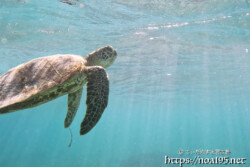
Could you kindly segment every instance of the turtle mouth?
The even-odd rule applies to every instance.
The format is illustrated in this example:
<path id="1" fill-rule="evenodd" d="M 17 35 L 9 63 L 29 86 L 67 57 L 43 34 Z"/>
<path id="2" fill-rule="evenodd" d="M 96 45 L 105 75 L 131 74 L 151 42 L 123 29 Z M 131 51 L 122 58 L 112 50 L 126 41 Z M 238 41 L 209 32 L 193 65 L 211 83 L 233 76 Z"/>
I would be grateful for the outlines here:
<path id="1" fill-rule="evenodd" d="M 113 64 L 117 57 L 118 56 L 116 51 L 113 49 L 112 48 L 112 53 L 111 53 L 109 58 L 108 61 L 105 61 L 106 63 L 103 67 L 107 68 L 108 67 Z"/>
<path id="2" fill-rule="evenodd" d="M 113 50 L 113 54 L 115 58 L 117 57 L 117 53 L 116 50 Z"/>

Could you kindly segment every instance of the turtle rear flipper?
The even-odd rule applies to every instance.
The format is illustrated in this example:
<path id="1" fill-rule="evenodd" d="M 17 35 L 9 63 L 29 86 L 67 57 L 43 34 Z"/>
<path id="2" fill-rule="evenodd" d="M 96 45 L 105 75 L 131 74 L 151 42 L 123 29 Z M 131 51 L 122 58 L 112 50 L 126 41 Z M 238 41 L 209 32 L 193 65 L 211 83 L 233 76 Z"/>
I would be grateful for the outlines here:
<path id="1" fill-rule="evenodd" d="M 86 102 L 87 106 L 87 110 L 84 118 L 81 124 L 80 135 L 83 135 L 89 132 L 97 123 L 101 117 L 102 114 L 107 106 L 108 102 L 109 87 L 109 83 L 108 76 L 104 68 L 99 66 L 91 66 L 86 69 L 85 72 L 87 76 L 87 82 L 88 80 L 87 87 L 87 98 Z"/>
<path id="2" fill-rule="evenodd" d="M 68 109 L 66 117 L 64 123 L 65 128 L 69 127 L 72 122 L 79 107 L 80 102 L 82 94 L 83 88 L 80 89 L 75 92 L 69 94 L 68 97 Z"/>

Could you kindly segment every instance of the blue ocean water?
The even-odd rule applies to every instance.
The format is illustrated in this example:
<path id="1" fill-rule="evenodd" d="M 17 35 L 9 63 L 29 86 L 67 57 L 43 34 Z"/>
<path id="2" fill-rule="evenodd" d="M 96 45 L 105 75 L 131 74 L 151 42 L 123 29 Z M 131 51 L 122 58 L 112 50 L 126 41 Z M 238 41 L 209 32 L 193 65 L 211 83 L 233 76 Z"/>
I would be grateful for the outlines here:
<path id="1" fill-rule="evenodd" d="M 234 158 L 246 158 L 245 163 L 238 166 L 250 166 L 250 130 L 249 126 L 250 114 L 250 0 L 140 0 L 135 2 L 131 0 L 126 1 L 118 0 L 74 0 L 72 5 L 55 0 L 45 0 L 41 1 L 31 0 L 1 0 L 0 5 L 0 74 L 20 64 L 41 56 L 70 53 L 84 56 L 102 46 L 111 45 L 117 50 L 119 56 L 114 64 L 107 69 L 110 80 L 110 88 L 109 103 L 101 119 L 93 130 L 83 136 L 79 136 L 80 124 L 86 111 L 86 86 L 79 110 L 71 127 L 73 138 L 72 146 L 68 148 L 71 138 L 69 130 L 64 128 L 64 120 L 67 109 L 67 95 L 37 107 L 8 114 L 0 115 L 0 166 L 7 167 L 114 167 L 149 167 L 180 166 L 176 164 L 165 164 L 165 156 L 172 158 L 194 158 L 198 156 L 204 158 L 227 157 Z M 218 154 L 200 155 L 198 150 L 229 150 L 230 154 Z M 185 151 L 184 156 L 177 153 L 181 148 Z M 206 164 L 206 166 L 223 166 L 225 165 Z M 205 166 L 203 165 L 191 165 L 183 164 L 183 166 Z M 197 154 L 188 154 L 187 149 Z M 228 164 L 227 166 L 237 166 Z"/>

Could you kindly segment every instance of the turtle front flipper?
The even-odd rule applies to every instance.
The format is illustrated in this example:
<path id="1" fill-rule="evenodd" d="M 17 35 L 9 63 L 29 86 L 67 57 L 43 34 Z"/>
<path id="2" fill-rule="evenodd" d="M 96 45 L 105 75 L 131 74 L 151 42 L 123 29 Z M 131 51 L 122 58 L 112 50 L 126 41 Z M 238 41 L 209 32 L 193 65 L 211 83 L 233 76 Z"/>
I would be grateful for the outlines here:
<path id="1" fill-rule="evenodd" d="M 102 114 L 108 103 L 109 87 L 109 83 L 108 76 L 104 68 L 100 66 L 91 66 L 85 69 L 85 71 L 87 78 L 88 83 L 87 84 L 87 98 L 86 102 L 87 106 L 87 110 L 84 118 L 81 124 L 80 135 L 83 135 L 89 132 L 96 124 L 101 117 Z"/>
<path id="2" fill-rule="evenodd" d="M 68 94 L 68 109 L 66 117 L 64 122 L 64 126 L 65 128 L 69 127 L 73 120 L 78 109 L 80 102 L 82 94 L 83 88 L 80 89 L 75 92 L 71 93 Z"/>

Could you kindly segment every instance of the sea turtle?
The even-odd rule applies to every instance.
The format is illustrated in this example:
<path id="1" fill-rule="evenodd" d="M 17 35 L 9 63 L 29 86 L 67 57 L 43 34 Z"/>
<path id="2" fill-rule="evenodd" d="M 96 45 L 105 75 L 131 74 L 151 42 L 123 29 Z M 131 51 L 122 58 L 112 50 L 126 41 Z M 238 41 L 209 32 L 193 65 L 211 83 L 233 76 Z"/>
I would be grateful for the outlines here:
<path id="1" fill-rule="evenodd" d="M 0 77 L 0 114 L 8 113 L 23 109 L 34 107 L 52 100 L 63 95 L 68 94 L 68 109 L 64 124 L 65 128 L 69 127 L 73 120 L 79 106 L 84 84 L 87 83 L 87 101 L 86 99 L 87 110 L 84 118 L 81 124 L 80 135 L 83 135 L 87 133 L 96 125 L 108 103 L 109 87 L 109 81 L 108 76 L 104 68 L 110 66 L 115 60 L 117 56 L 117 52 L 110 46 L 106 46 L 91 53 L 85 58 L 81 57 L 82 56 L 68 54 L 64 55 L 59 54 L 35 59 L 11 69 Z"/>

